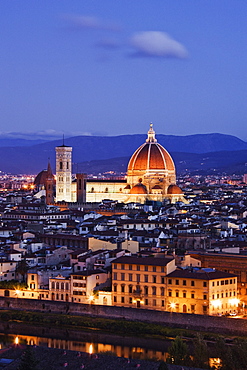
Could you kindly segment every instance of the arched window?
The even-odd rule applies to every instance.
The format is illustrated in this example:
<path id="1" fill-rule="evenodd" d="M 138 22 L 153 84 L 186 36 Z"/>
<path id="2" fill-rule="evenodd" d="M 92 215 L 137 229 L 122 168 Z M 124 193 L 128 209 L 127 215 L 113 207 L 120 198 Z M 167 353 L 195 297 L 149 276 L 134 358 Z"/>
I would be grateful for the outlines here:
<path id="1" fill-rule="evenodd" d="M 65 284 L 66 288 L 66 291 L 70 290 L 69 289 L 69 284 L 67 283 Z"/>
<path id="2" fill-rule="evenodd" d="M 59 290 L 59 283 L 57 281 L 56 285 L 56 289 Z"/>
<path id="3" fill-rule="evenodd" d="M 108 191 L 108 187 L 106 187 L 105 190 L 106 194 Z"/>
<path id="4" fill-rule="evenodd" d="M 160 291 L 161 296 L 165 296 L 164 295 L 165 290 L 163 286 L 162 288 L 161 286 Z"/>
<path id="5" fill-rule="evenodd" d="M 52 289 L 55 289 L 55 282 L 52 282 Z"/>
<path id="6" fill-rule="evenodd" d="M 152 295 L 156 295 L 156 287 L 154 285 L 152 288 Z"/>
<path id="7" fill-rule="evenodd" d="M 94 187 L 92 187 L 91 190 L 92 194 L 94 191 Z"/>
<path id="8" fill-rule="evenodd" d="M 64 290 L 64 283 L 61 283 L 61 289 Z"/>
<path id="9" fill-rule="evenodd" d="M 63 164 L 61 160 L 60 162 L 60 170 L 64 169 L 63 168 Z"/>

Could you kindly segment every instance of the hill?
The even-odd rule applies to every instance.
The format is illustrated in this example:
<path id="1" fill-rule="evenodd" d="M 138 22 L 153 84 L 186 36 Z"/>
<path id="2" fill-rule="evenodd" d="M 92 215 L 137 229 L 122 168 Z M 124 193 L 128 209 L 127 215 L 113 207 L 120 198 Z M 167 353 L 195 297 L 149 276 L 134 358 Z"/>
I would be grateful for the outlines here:
<path id="1" fill-rule="evenodd" d="M 204 158 L 206 153 L 225 151 L 234 152 L 239 150 L 242 157 L 238 157 L 239 162 L 247 162 L 244 152 L 247 151 L 247 143 L 231 135 L 215 134 L 202 134 L 198 135 L 181 136 L 163 135 L 157 135 L 158 142 L 166 148 L 171 154 L 174 153 L 174 157 L 178 170 L 183 166 L 181 161 L 185 161 L 187 166 L 203 168 L 200 161 Z M 133 153 L 146 139 L 146 135 L 123 135 L 114 137 L 84 136 L 79 136 L 66 139 L 65 144 L 73 147 L 73 155 L 74 171 L 80 170 L 78 163 L 116 158 L 130 157 Z M 28 146 L 22 146 L 0 147 L 0 170 L 5 172 L 14 173 L 37 173 L 41 170 L 47 167 L 48 157 L 51 161 L 52 167 L 55 168 L 55 147 L 61 145 L 61 141 L 57 140 Z M 210 165 L 210 160 L 204 161 L 209 167 L 214 166 L 213 157 Z M 237 155 L 229 155 L 236 159 Z M 111 159 L 109 170 L 113 164 Z M 221 157 L 226 159 L 226 153 Z M 126 164 L 121 167 L 126 169 Z M 189 154 L 186 158 L 184 153 Z M 200 158 L 200 154 L 205 155 Z M 211 158 L 211 154 L 206 156 Z"/>

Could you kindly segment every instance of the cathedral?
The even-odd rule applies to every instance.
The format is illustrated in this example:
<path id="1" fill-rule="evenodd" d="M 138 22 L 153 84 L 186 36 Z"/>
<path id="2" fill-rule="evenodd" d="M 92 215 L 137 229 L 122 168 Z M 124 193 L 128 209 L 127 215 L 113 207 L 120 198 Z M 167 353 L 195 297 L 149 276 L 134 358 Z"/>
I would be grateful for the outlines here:
<path id="1" fill-rule="evenodd" d="M 86 179 L 86 174 L 76 174 L 74 178 L 72 176 L 72 147 L 63 145 L 56 147 L 56 193 L 55 198 L 56 202 L 76 202 L 80 203 L 89 202 L 100 202 L 106 199 L 127 203 L 144 203 L 148 200 L 155 201 L 162 201 L 166 199 L 173 203 L 180 201 L 184 201 L 183 192 L 176 184 L 176 175 L 175 166 L 171 156 L 162 145 L 157 142 L 152 124 L 151 123 L 146 140 L 133 154 L 129 160 L 126 179 L 121 180 L 91 179 Z M 51 179 L 50 168 L 48 178 Z M 42 171 L 36 178 L 41 177 Z M 47 183 L 43 188 L 48 189 Z"/>

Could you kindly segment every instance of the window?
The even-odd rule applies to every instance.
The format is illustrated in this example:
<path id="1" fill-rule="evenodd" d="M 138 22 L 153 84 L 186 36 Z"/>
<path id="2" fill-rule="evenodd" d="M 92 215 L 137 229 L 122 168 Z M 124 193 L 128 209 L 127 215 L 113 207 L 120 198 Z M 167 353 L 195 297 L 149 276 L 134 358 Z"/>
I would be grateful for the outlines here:
<path id="1" fill-rule="evenodd" d="M 140 265 L 137 265 L 136 268 L 137 271 L 140 271 Z"/>
<path id="2" fill-rule="evenodd" d="M 148 280 L 148 275 L 144 275 L 144 282 L 146 282 L 147 284 Z"/>
<path id="3" fill-rule="evenodd" d="M 153 302 L 153 306 L 156 306 L 156 299 L 154 299 Z"/>
<path id="4" fill-rule="evenodd" d="M 161 287 L 160 290 L 160 295 L 163 296 L 164 296 L 165 289 L 163 288 L 165 287 Z"/>
<path id="5" fill-rule="evenodd" d="M 170 291 L 172 290 L 168 291 L 168 296 L 171 297 L 172 297 L 172 291 Z"/>
<path id="6" fill-rule="evenodd" d="M 34 275 L 31 275 L 31 279 L 34 280 Z M 11 264 L 12 264 L 12 263 L 11 262 Z"/>
<path id="7" fill-rule="evenodd" d="M 221 298 L 223 298 L 224 297 L 224 293 L 221 293 Z"/>
<path id="8" fill-rule="evenodd" d="M 228 280 L 225 280 L 225 285 L 228 285 Z"/>
<path id="9" fill-rule="evenodd" d="M 168 279 L 168 284 L 172 284 L 172 279 Z"/>
<path id="10" fill-rule="evenodd" d="M 205 280 L 203 283 L 203 287 L 207 287 L 207 282 Z"/>
<path id="11" fill-rule="evenodd" d="M 114 292 L 117 292 L 117 285 L 115 283 L 113 287 Z"/>
<path id="12" fill-rule="evenodd" d="M 187 282 L 186 284 L 186 280 L 183 280 L 183 286 L 186 286 Z"/>
<path id="13" fill-rule="evenodd" d="M 163 265 L 161 268 L 161 272 L 165 272 L 164 269 Z"/>
<path id="14" fill-rule="evenodd" d="M 64 283 L 61 283 L 61 289 L 64 290 Z"/>
<path id="15" fill-rule="evenodd" d="M 191 281 L 191 286 L 195 286 L 195 281 Z"/>
<path id="16" fill-rule="evenodd" d="M 113 279 L 116 280 L 117 280 L 117 273 L 114 273 L 113 275 Z"/>
<path id="17" fill-rule="evenodd" d="M 148 271 L 148 266 L 145 266 L 144 270 L 147 271 Z"/>
<path id="18" fill-rule="evenodd" d="M 121 297 L 121 303 L 124 303 L 124 297 Z"/>
<path id="19" fill-rule="evenodd" d="M 194 299 L 195 297 L 194 293 L 191 293 L 191 298 Z"/>
<path id="20" fill-rule="evenodd" d="M 125 279 L 125 274 L 123 273 L 121 273 L 121 280 L 124 281 Z"/>
<path id="21" fill-rule="evenodd" d="M 156 266 L 153 266 L 153 272 L 156 272 Z"/>
<path id="22" fill-rule="evenodd" d="M 129 285 L 129 293 L 132 294 L 133 290 L 133 289 L 132 285 Z"/>
<path id="23" fill-rule="evenodd" d="M 153 283 L 156 283 L 156 276 L 153 276 Z"/>
<path id="24" fill-rule="evenodd" d="M 114 264 L 114 269 L 117 269 L 117 264 Z"/>
<path id="25" fill-rule="evenodd" d="M 214 293 L 212 296 L 212 299 L 216 298 L 215 297 Z"/>
<path id="26" fill-rule="evenodd" d="M 145 299 L 145 305 L 148 305 L 148 299 Z"/>
<path id="27" fill-rule="evenodd" d="M 140 274 L 136 274 L 136 281 L 139 282 L 140 282 Z"/>
<path id="28" fill-rule="evenodd" d="M 60 170 L 64 169 L 63 168 L 63 164 L 60 160 Z"/>
<path id="29" fill-rule="evenodd" d="M 175 280 L 175 284 L 178 285 L 179 285 L 179 280 Z"/>
<path id="30" fill-rule="evenodd" d="M 134 274 L 129 274 L 129 281 L 132 281 L 133 275 Z"/>
<path id="31" fill-rule="evenodd" d="M 212 286 L 216 285 L 215 284 L 215 282 L 212 282 Z"/>
<path id="32" fill-rule="evenodd" d="M 161 301 L 161 306 L 164 307 L 164 300 Z"/>
<path id="33" fill-rule="evenodd" d="M 129 270 L 132 270 L 132 265 L 129 265 Z"/>
<path id="34" fill-rule="evenodd" d="M 147 295 L 148 295 L 148 287 L 146 285 L 144 288 L 144 294 Z"/>
<path id="35" fill-rule="evenodd" d="M 224 280 L 222 280 L 221 283 L 221 285 L 224 285 Z"/>
<path id="36" fill-rule="evenodd" d="M 165 284 L 165 277 L 161 277 L 161 284 Z"/>
<path id="37" fill-rule="evenodd" d="M 186 292 L 183 292 L 183 298 L 186 298 Z"/>
<path id="38" fill-rule="evenodd" d="M 55 289 L 55 282 L 52 282 L 52 289 Z"/>
<path id="39" fill-rule="evenodd" d="M 113 298 L 114 303 L 118 302 L 117 301 L 117 297 L 115 295 Z"/>
<path id="40" fill-rule="evenodd" d="M 156 295 L 156 287 L 152 287 L 152 295 Z"/>
<path id="41" fill-rule="evenodd" d="M 59 290 L 59 283 L 57 281 L 56 285 L 56 289 Z"/>
<path id="42" fill-rule="evenodd" d="M 179 297 L 179 291 L 176 291 L 175 294 L 176 297 Z"/>
<path id="43" fill-rule="evenodd" d="M 125 269 L 125 265 L 123 264 L 121 264 L 121 269 L 124 270 Z"/>
<path id="44" fill-rule="evenodd" d="M 195 311 L 195 305 L 191 305 L 191 312 L 194 313 Z"/>
<path id="45" fill-rule="evenodd" d="M 132 304 L 132 297 L 129 297 L 129 304 Z"/>
<path id="46" fill-rule="evenodd" d="M 207 295 L 205 293 L 203 296 L 204 301 L 205 300 L 207 300 Z"/>
<path id="47" fill-rule="evenodd" d="M 121 285 L 121 292 L 124 293 L 125 291 L 125 285 Z"/>

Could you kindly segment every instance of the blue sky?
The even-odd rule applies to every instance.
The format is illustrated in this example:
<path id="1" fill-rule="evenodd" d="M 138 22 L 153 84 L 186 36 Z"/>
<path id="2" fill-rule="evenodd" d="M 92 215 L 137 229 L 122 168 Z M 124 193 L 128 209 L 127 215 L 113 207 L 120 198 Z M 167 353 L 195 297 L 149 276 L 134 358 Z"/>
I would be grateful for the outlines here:
<path id="1" fill-rule="evenodd" d="M 146 133 L 149 122 L 153 122 L 157 133 L 180 135 L 217 132 L 235 135 L 247 141 L 246 123 L 247 115 L 247 2 L 243 0 L 117 0 L 53 0 L 31 1 L 1 0 L 0 5 L 0 103 L 1 119 L 0 132 L 15 137 L 24 134 L 33 137 L 86 134 L 111 135 Z"/>

